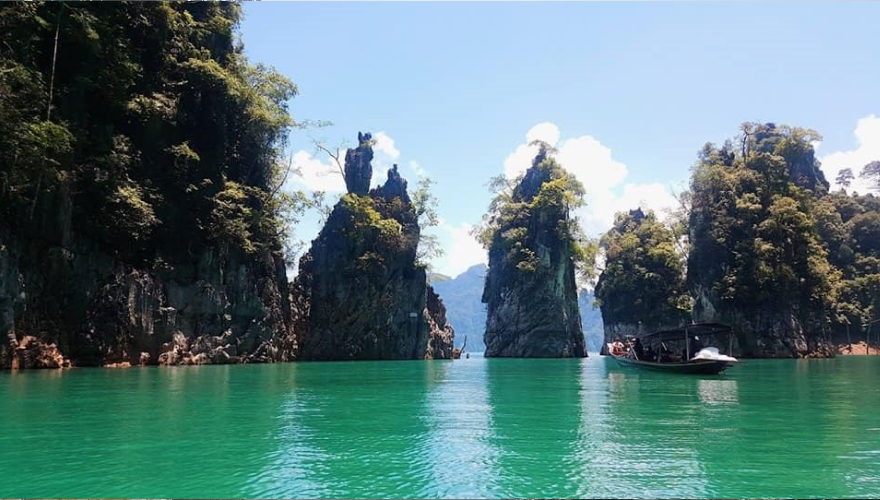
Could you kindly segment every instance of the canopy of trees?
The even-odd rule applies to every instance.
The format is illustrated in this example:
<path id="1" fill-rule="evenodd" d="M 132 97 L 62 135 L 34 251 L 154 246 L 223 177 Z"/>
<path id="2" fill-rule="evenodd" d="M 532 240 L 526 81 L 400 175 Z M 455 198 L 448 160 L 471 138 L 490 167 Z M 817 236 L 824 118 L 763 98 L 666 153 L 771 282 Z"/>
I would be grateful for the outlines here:
<path id="1" fill-rule="evenodd" d="M 649 210 L 646 215 L 640 208 L 632 211 L 618 213 L 613 227 L 603 237 L 600 243 L 605 255 L 605 266 L 595 290 L 597 301 L 602 305 L 603 319 L 607 322 L 636 324 L 640 322 L 655 327 L 665 325 L 676 325 L 689 317 L 691 306 L 685 283 L 684 261 L 676 251 L 674 233 Z"/>
<path id="2" fill-rule="evenodd" d="M 852 325 L 863 328 L 880 313 L 880 200 L 872 195 L 846 194 L 858 166 L 842 169 L 834 181 L 843 189 L 829 193 L 829 186 L 815 157 L 812 142 L 821 139 L 816 132 L 795 127 L 750 123 L 742 125 L 741 136 L 718 147 L 709 143 L 703 148 L 693 169 L 690 189 L 682 195 L 687 204 L 677 222 L 661 223 L 650 213 L 618 213 L 615 225 L 602 240 L 606 264 L 595 293 L 608 322 L 652 321 L 688 311 L 688 293 L 693 299 L 693 315 L 700 320 L 708 313 L 717 319 L 748 322 L 743 326 L 747 351 L 767 333 L 781 339 L 804 332 L 806 342 L 816 348 L 827 339 L 829 328 L 840 335 Z M 880 163 L 872 162 L 862 168 L 860 175 L 876 183 Z M 683 245 L 674 235 L 686 235 L 688 241 Z M 686 218 L 687 232 L 677 229 Z M 775 329 L 791 329 L 789 333 L 770 332 Z"/>
<path id="3" fill-rule="evenodd" d="M 280 191 L 288 165 L 278 160 L 293 122 L 286 103 L 298 92 L 294 84 L 271 68 L 249 64 L 236 37 L 241 7 L 234 3 L 99 2 L 95 3 L 14 2 L 0 7 L 0 221 L 35 240 L 41 238 L 40 213 L 56 211 L 60 192 L 70 195 L 74 226 L 107 252 L 131 261 L 149 262 L 161 255 L 167 259 L 207 244 L 233 245 L 248 252 L 259 250 L 279 251 L 291 223 L 304 208 L 305 198 Z"/>
<path id="4" fill-rule="evenodd" d="M 592 276 L 597 246 L 585 237 L 576 219 L 570 212 L 583 205 L 584 189 L 580 182 L 562 168 L 552 157 L 552 150 L 544 143 L 527 174 L 511 179 L 497 177 L 492 183 L 496 193 L 484 218 L 482 226 L 477 229 L 476 236 L 489 251 L 497 253 L 507 265 L 523 273 L 533 273 L 539 269 L 540 263 L 533 240 L 537 237 L 536 228 L 552 226 L 556 241 L 566 247 L 582 275 Z"/>
<path id="5" fill-rule="evenodd" d="M 828 264 L 826 251 L 817 233 L 814 209 L 815 200 L 827 192 L 828 186 L 816 160 L 810 142 L 819 138 L 815 132 L 770 124 L 745 124 L 738 148 L 729 142 L 719 149 L 707 144 L 701 153 L 691 181 L 690 252 L 688 259 L 688 280 L 691 289 L 710 288 L 723 304 L 736 307 L 793 307 L 806 312 L 825 314 L 833 300 L 836 271 Z"/>

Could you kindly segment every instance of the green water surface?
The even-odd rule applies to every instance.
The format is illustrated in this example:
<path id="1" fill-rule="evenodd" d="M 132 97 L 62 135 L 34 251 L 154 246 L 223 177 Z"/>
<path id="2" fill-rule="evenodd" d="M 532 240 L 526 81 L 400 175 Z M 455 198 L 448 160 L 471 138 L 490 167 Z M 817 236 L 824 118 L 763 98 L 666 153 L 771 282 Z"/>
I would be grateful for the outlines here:
<path id="1" fill-rule="evenodd" d="M 720 376 L 688 376 L 620 370 L 611 360 L 596 356 L 583 360 L 472 359 L 455 361 L 308 363 L 264 365 L 0 372 L 0 497 L 136 498 L 159 497 L 780 497 L 877 497 L 880 493 L 880 356 L 813 360 L 751 360 Z"/>

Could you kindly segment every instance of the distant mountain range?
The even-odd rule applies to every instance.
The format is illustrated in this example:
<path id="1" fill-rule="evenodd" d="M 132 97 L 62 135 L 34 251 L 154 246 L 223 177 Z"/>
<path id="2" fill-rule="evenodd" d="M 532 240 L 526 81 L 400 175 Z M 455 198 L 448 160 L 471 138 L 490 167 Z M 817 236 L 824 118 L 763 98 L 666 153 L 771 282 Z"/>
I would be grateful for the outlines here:
<path id="1" fill-rule="evenodd" d="M 485 329 L 486 315 L 485 305 L 481 301 L 486 273 L 488 269 L 485 264 L 479 264 L 471 267 L 455 278 L 436 273 L 429 274 L 430 282 L 445 304 L 448 321 L 455 329 L 455 346 L 461 346 L 467 336 L 467 351 L 480 352 L 484 351 L 483 334 Z M 603 325 L 599 308 L 593 308 L 594 297 L 592 291 L 582 291 L 579 297 L 579 305 L 587 347 L 590 352 L 598 352 L 603 342 Z"/>

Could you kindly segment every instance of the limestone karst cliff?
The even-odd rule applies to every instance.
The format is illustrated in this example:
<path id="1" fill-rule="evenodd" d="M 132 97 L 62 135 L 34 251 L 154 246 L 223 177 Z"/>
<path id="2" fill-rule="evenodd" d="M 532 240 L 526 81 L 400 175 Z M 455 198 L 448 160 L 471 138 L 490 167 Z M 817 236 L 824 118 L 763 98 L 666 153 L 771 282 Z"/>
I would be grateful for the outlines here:
<path id="1" fill-rule="evenodd" d="M 278 153 L 293 122 L 286 105 L 297 92 L 292 82 L 268 68 L 249 64 L 235 40 L 241 9 L 238 4 L 131 3 L 66 5 L 35 3 L 8 6 L 0 17 L 0 45 L 4 46 L 0 89 L 0 368 L 16 368 L 100 365 L 214 363 L 291 360 L 297 355 L 282 247 L 289 213 L 298 209 L 281 197 Z M 53 45 L 63 47 L 53 60 Z"/>
<path id="2" fill-rule="evenodd" d="M 768 124 L 745 124 L 736 148 L 729 142 L 719 149 L 709 144 L 702 151 L 691 180 L 691 207 L 688 224 L 690 247 L 687 264 L 687 286 L 694 301 L 693 316 L 696 321 L 716 321 L 732 325 L 735 334 L 734 353 L 751 357 L 781 357 L 834 356 L 830 336 L 830 320 L 835 319 L 836 299 L 840 274 L 828 261 L 829 243 L 823 242 L 817 227 L 817 211 L 829 188 L 816 159 L 813 144 L 818 135 L 812 130 Z"/>
<path id="3" fill-rule="evenodd" d="M 604 268 L 598 280 L 595 293 L 600 306 L 604 327 L 604 343 L 610 342 L 616 337 L 639 336 L 659 330 L 677 327 L 689 323 L 691 306 L 685 283 L 684 259 L 676 252 L 674 233 L 650 210 L 637 209 L 616 214 L 614 225 L 601 239 L 600 243 L 605 252 Z"/>
<path id="4" fill-rule="evenodd" d="M 346 153 L 344 171 L 349 192 L 335 205 L 319 235 L 313 242 L 308 253 L 302 257 L 294 289 L 302 308 L 302 316 L 297 325 L 302 360 L 427 359 L 451 358 L 454 331 L 447 321 L 443 303 L 427 282 L 425 268 L 416 259 L 420 232 L 418 217 L 407 191 L 407 183 L 400 175 L 396 166 L 389 170 L 385 183 L 367 193 L 371 176 L 372 140 L 370 134 L 359 134 L 359 146 Z"/>
<path id="5" fill-rule="evenodd" d="M 547 155 L 547 149 L 543 148 L 519 182 L 494 205 L 497 210 L 490 214 L 489 224 L 483 238 L 489 249 L 489 267 L 482 299 L 488 305 L 484 339 L 486 357 L 583 357 L 587 355 L 578 306 L 578 291 L 575 278 L 576 264 L 582 252 L 577 236 L 576 223 L 569 212 L 582 193 L 582 186 Z"/>

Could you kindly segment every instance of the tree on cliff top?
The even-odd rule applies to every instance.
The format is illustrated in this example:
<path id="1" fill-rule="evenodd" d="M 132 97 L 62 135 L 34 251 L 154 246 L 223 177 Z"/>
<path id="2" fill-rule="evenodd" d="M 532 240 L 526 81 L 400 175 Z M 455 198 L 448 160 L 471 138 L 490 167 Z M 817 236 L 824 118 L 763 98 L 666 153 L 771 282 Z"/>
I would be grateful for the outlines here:
<path id="1" fill-rule="evenodd" d="M 593 278 L 597 245 L 585 236 L 578 222 L 571 212 L 584 204 L 584 187 L 574 176 L 563 169 L 552 157 L 553 149 L 546 144 L 538 141 L 540 149 L 530 169 L 512 180 L 501 176 L 492 179 L 490 186 L 496 193 L 481 225 L 474 230 L 474 235 L 489 252 L 501 255 L 510 267 L 522 273 L 534 273 L 541 265 L 532 241 L 528 237 L 530 227 L 537 223 L 550 224 L 559 242 L 565 246 L 581 276 L 587 279 Z"/>
<path id="2" fill-rule="evenodd" d="M 708 143 L 701 152 L 691 179 L 690 250 L 687 281 L 692 292 L 707 291 L 717 298 L 716 308 L 731 309 L 765 308 L 784 314 L 795 314 L 802 323 L 810 319 L 819 320 L 829 311 L 834 299 L 836 272 L 830 265 L 816 229 L 814 206 L 816 200 L 827 192 L 828 185 L 815 158 L 811 142 L 820 138 L 815 132 L 794 127 L 747 123 L 735 147 L 730 140 L 720 149 Z"/>
<path id="3" fill-rule="evenodd" d="M 646 215 L 641 209 L 616 213 L 614 226 L 602 237 L 600 244 L 605 253 L 605 266 L 595 290 L 595 296 L 601 307 L 604 321 L 608 323 L 624 323 L 654 325 L 677 325 L 689 317 L 691 306 L 685 283 L 685 273 L 682 258 L 676 251 L 674 233 L 649 210 Z"/>
<path id="4" fill-rule="evenodd" d="M 271 68 L 248 63 L 237 35 L 241 9 L 237 3 L 98 2 L 88 3 L 23 2 L 0 5 L 0 220 L 18 222 L 13 229 L 38 238 L 41 209 L 51 210 L 59 192 L 70 193 L 74 230 L 87 235 L 105 251 L 130 261 L 185 258 L 207 245 L 276 252 L 306 204 L 301 193 L 288 194 L 280 189 L 288 167 L 280 158 L 288 132 L 295 124 L 288 111 L 288 101 L 298 93 L 294 84 Z"/>

